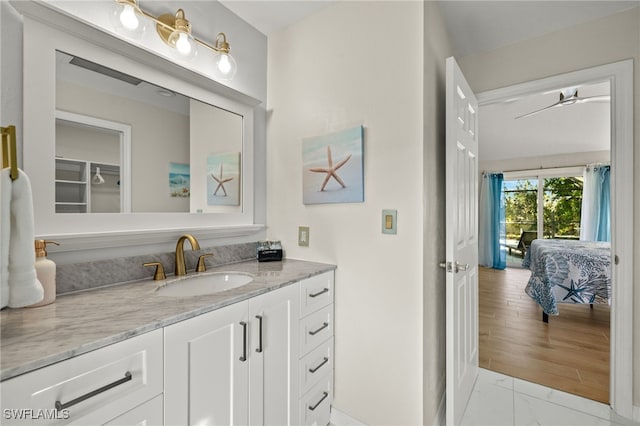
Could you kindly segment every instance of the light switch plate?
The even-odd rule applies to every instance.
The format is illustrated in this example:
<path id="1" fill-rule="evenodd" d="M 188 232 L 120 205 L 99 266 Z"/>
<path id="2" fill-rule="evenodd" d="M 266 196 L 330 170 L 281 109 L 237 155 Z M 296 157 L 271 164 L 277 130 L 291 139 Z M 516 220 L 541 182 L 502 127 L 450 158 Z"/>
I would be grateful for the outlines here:
<path id="1" fill-rule="evenodd" d="M 382 234 L 397 234 L 397 210 L 382 210 Z"/>
<path id="2" fill-rule="evenodd" d="M 308 247 L 309 245 L 309 227 L 307 226 L 299 226 L 298 231 L 298 245 Z"/>

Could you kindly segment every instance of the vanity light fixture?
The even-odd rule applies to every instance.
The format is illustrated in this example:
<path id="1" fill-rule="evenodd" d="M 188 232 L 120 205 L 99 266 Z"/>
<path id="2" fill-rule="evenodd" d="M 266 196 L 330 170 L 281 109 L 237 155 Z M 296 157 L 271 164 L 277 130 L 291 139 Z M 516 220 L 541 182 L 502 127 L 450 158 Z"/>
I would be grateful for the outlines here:
<path id="1" fill-rule="evenodd" d="M 175 49 L 180 56 L 189 59 L 197 56 L 198 44 L 213 52 L 215 66 L 212 72 L 216 78 L 222 80 L 233 80 L 237 70 L 237 64 L 235 60 L 230 54 L 230 47 L 225 33 L 221 32 L 217 34 L 214 45 L 210 44 L 193 36 L 191 32 L 191 23 L 186 19 L 184 9 L 178 9 L 175 14 L 162 14 L 158 18 L 146 12 L 139 7 L 137 0 L 114 0 L 115 4 L 112 13 L 112 22 L 117 31 L 126 35 L 137 38 L 145 31 L 145 26 L 139 17 L 145 17 L 153 21 L 156 25 L 156 30 L 161 39 L 169 46 Z"/>
<path id="2" fill-rule="evenodd" d="M 115 3 L 112 7 L 110 18 L 112 25 L 115 27 L 116 31 L 132 38 L 139 39 L 146 30 L 146 22 L 140 19 L 144 14 L 137 4 L 137 0 L 115 0 Z"/>

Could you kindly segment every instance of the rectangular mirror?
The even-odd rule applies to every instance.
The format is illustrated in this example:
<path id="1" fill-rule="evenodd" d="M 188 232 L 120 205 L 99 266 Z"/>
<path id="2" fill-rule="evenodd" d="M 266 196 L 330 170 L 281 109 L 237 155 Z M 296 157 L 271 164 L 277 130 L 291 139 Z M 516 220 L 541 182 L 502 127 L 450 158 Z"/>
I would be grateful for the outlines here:
<path id="1" fill-rule="evenodd" d="M 23 164 L 32 184 L 35 236 L 63 243 L 56 251 L 83 251 L 89 249 L 166 243 L 185 232 L 196 234 L 202 239 L 250 236 L 265 229 L 263 225 L 254 223 L 253 152 L 254 136 L 254 110 L 259 101 L 146 49 L 113 37 L 96 28 L 57 11 L 44 2 L 16 2 L 16 8 L 24 14 L 23 123 Z M 89 79 L 110 81 L 109 86 L 120 86 L 119 93 L 98 84 L 89 84 Z M 146 86 L 146 98 L 134 98 L 133 87 Z M 97 69 L 117 71 L 117 78 L 96 73 Z M 72 67 L 76 74 L 65 78 L 62 66 Z M 78 73 L 92 74 L 81 78 Z"/>
<path id="2" fill-rule="evenodd" d="M 56 84 L 55 213 L 189 212 L 194 213 L 215 212 L 230 208 L 241 209 L 240 163 L 243 141 L 242 116 L 208 104 L 95 62 L 56 50 Z"/>

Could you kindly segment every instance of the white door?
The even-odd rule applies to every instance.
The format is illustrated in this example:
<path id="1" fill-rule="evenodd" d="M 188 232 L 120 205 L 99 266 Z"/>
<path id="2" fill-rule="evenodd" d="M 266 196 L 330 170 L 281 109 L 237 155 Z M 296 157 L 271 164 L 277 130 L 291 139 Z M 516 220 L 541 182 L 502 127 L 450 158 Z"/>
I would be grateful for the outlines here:
<path id="1" fill-rule="evenodd" d="M 248 302 L 240 302 L 169 326 L 164 329 L 165 361 L 164 419 L 166 425 L 194 426 L 205 425 L 224 425 L 243 426 L 248 424 L 249 341 Z"/>
<path id="2" fill-rule="evenodd" d="M 299 391 L 298 368 L 298 336 L 300 308 L 299 284 L 294 284 L 262 295 L 249 300 L 249 319 L 251 323 L 251 343 L 249 351 L 250 372 L 249 393 L 250 402 L 249 421 L 250 425 L 266 425 L 285 426 L 298 424 L 298 399 Z"/>
<path id="3" fill-rule="evenodd" d="M 478 372 L 478 263 L 477 218 L 478 166 L 477 149 L 478 109 L 477 102 L 454 58 L 450 56 L 446 63 L 446 264 L 446 347 L 447 355 L 446 378 L 446 416 L 448 425 L 460 424 Z"/>

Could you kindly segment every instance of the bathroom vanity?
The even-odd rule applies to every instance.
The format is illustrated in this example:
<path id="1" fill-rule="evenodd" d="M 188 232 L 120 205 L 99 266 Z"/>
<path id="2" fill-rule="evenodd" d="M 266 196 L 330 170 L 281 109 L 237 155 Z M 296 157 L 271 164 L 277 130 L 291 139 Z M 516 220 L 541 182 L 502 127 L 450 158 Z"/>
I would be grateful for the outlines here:
<path id="1" fill-rule="evenodd" d="M 0 314 L 2 338 L 0 345 L 3 424 L 31 424 L 32 418 L 38 418 L 38 424 L 149 424 L 183 425 L 188 424 L 226 425 L 233 424 L 328 424 L 333 390 L 333 314 L 334 266 L 294 260 L 269 263 L 245 262 L 213 268 L 210 273 L 233 271 L 252 275 L 254 280 L 244 286 L 210 295 L 182 297 L 158 295 L 156 282 L 149 280 L 61 296 L 55 304 L 35 309 L 4 310 Z M 188 285 L 186 280 L 170 285 Z"/>

